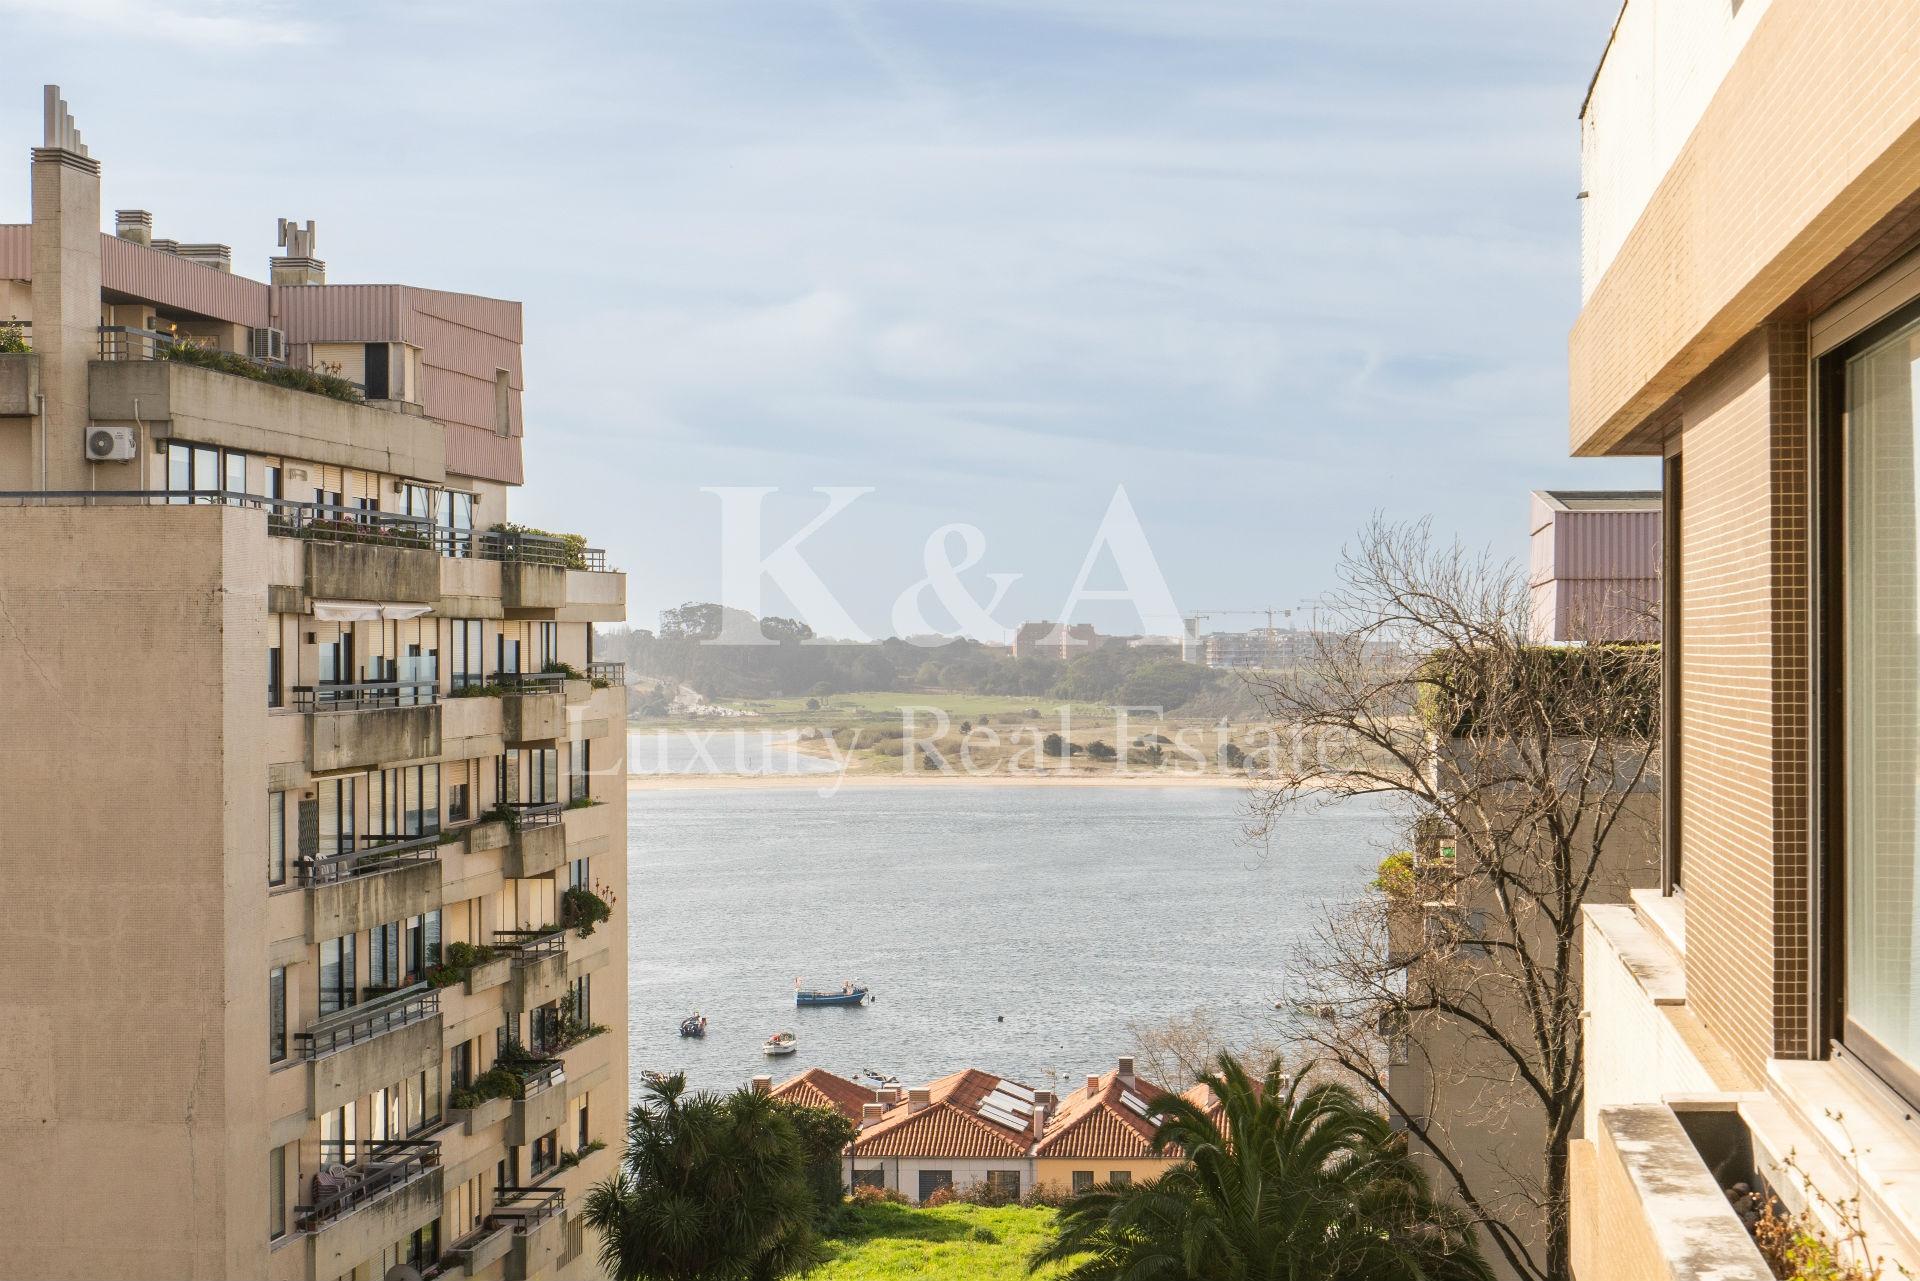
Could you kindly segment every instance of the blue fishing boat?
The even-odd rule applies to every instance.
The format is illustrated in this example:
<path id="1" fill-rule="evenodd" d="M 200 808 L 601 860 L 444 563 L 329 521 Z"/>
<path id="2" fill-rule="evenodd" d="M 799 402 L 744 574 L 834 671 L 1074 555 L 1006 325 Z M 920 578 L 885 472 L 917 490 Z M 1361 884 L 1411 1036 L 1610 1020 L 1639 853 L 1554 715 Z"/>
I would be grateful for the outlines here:
<path id="1" fill-rule="evenodd" d="M 870 988 L 849 981 L 839 990 L 806 989 L 796 988 L 795 1001 L 797 1007 L 822 1006 L 860 1006 L 866 1002 L 870 993 Z"/>

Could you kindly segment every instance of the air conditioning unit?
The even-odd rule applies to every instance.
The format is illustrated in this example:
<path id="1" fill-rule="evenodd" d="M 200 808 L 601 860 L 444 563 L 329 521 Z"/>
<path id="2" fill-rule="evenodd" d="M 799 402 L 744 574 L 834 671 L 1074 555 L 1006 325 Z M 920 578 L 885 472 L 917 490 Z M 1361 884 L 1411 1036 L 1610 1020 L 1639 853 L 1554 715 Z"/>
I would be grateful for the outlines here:
<path id="1" fill-rule="evenodd" d="M 135 459 L 137 452 L 135 429 L 126 427 L 90 427 L 86 433 L 85 448 L 86 458 L 91 462 L 124 461 Z"/>
<path id="2" fill-rule="evenodd" d="M 282 362 L 286 360 L 284 334 L 280 329 L 269 327 L 255 327 L 250 330 L 249 351 L 250 357 L 256 360 Z"/>

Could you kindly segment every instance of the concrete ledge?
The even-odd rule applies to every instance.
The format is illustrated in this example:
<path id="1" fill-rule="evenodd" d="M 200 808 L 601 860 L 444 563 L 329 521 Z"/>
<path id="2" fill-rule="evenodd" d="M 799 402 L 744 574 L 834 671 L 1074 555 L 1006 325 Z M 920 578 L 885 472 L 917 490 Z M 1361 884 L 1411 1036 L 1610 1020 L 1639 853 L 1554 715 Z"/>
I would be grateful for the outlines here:
<path id="1" fill-rule="evenodd" d="M 464 618 L 502 618 L 500 562 L 470 557 L 441 557 L 439 566 L 440 578 L 438 614 L 445 617 Z"/>
<path id="2" fill-rule="evenodd" d="M 463 1256 L 461 1267 L 463 1275 L 471 1277 L 480 1275 L 495 1263 L 503 1259 L 511 1247 L 513 1234 L 510 1228 L 500 1227 L 479 1236 L 467 1244 L 456 1243 L 456 1247 Z"/>
<path id="3" fill-rule="evenodd" d="M 350 711 L 314 711 L 306 715 L 307 767 L 314 774 L 442 756 L 442 707 L 434 704 L 425 706 L 406 706 Z"/>
<path id="4" fill-rule="evenodd" d="M 511 879 L 525 879 L 548 874 L 559 869 L 568 861 L 567 828 L 564 823 L 552 823 L 541 826 L 527 828 L 511 834 L 502 863 L 502 874 Z"/>
<path id="5" fill-rule="evenodd" d="M 388 411 L 172 361 L 94 361 L 89 364 L 89 411 L 95 422 L 134 423 L 134 398 L 139 397 L 139 421 L 151 425 L 165 420 L 172 425 L 166 435 L 197 442 L 440 483 L 445 480 L 444 427 L 434 419 Z"/>
<path id="6" fill-rule="evenodd" d="M 306 540 L 304 591 L 310 599 L 435 604 L 439 601 L 440 557 L 429 548 Z"/>
<path id="7" fill-rule="evenodd" d="M 523 1281 L 547 1274 L 556 1264 L 565 1243 L 565 1221 L 562 1215 L 556 1214 L 539 1223 L 524 1235 L 515 1233 L 506 1261 L 505 1275 L 508 1281 Z"/>
<path id="8" fill-rule="evenodd" d="M 1602 937 L 1655 1006 L 1684 1004 L 1686 1000 L 1686 983 L 1684 967 L 1637 919 L 1634 909 L 1619 905 L 1588 905 L 1582 909 L 1587 921 Z"/>
<path id="9" fill-rule="evenodd" d="M 345 1275 L 440 1216 L 442 1205 L 442 1171 L 436 1168 L 400 1189 L 317 1230 L 313 1235 L 313 1275 L 324 1277 Z"/>
<path id="10" fill-rule="evenodd" d="M 501 565 L 501 600 L 505 611 L 541 611 L 558 609 L 567 603 L 567 583 L 569 571 L 561 567 L 504 561 Z"/>
<path id="11" fill-rule="evenodd" d="M 431 1016 L 310 1062 L 310 1109 L 316 1117 L 378 1089 L 406 1079 L 441 1062 L 443 1054 L 443 1032 L 440 1014 Z"/>
<path id="12" fill-rule="evenodd" d="M 508 693 L 500 698 L 502 736 L 507 745 L 553 742 L 567 734 L 567 723 L 564 696 L 560 690 L 536 692 Z"/>
<path id="13" fill-rule="evenodd" d="M 1686 901 L 1683 894 L 1664 895 L 1656 889 L 1640 888 L 1631 890 L 1629 897 L 1637 916 L 1654 935 L 1680 960 L 1684 961 L 1686 953 Z"/>
<path id="14" fill-rule="evenodd" d="M 568 983 L 567 959 L 564 953 L 555 953 L 515 964 L 507 987 L 506 1006 L 516 1012 L 523 1012 L 559 999 L 566 994 Z"/>
<path id="15" fill-rule="evenodd" d="M 362 932 L 379 925 L 424 913 L 441 905 L 442 866 L 438 859 L 394 864 L 391 868 L 313 886 L 306 889 L 306 941 L 314 944 L 346 934 Z"/>
<path id="16" fill-rule="evenodd" d="M 459 1121 L 465 1136 L 476 1136 L 506 1120 L 512 1110 L 514 1101 L 505 1097 L 483 1100 L 476 1108 L 460 1110 L 450 1109 L 448 1116 Z"/>
<path id="17" fill-rule="evenodd" d="M 465 991 L 470 997 L 506 984 L 511 976 L 512 957 L 502 956 L 473 968 L 465 982 Z"/>
<path id="18" fill-rule="evenodd" d="M 1658 1105 L 1601 1108 L 1593 1152 L 1600 1250 L 1608 1263 L 1601 1276 L 1626 1281 L 1773 1281 L 1772 1273 L 1671 1109 Z"/>
<path id="19" fill-rule="evenodd" d="M 556 621 L 616 622 L 626 618 L 626 575 L 620 572 L 568 570 L 566 574 L 565 600 L 555 613 Z"/>
<path id="20" fill-rule="evenodd" d="M 506 1143 L 510 1146 L 523 1146 L 557 1129 L 565 1122 L 569 1096 L 564 1082 L 558 1082 L 524 1099 L 514 1100 L 507 1120 Z"/>
<path id="21" fill-rule="evenodd" d="M 0 417 L 25 417 L 37 413 L 37 397 L 39 390 L 39 356 L 31 353 L 0 353 Z"/>
<path id="22" fill-rule="evenodd" d="M 498 755 L 504 747 L 501 698 L 492 696 L 449 697 L 442 701 L 442 755 L 455 760 Z"/>

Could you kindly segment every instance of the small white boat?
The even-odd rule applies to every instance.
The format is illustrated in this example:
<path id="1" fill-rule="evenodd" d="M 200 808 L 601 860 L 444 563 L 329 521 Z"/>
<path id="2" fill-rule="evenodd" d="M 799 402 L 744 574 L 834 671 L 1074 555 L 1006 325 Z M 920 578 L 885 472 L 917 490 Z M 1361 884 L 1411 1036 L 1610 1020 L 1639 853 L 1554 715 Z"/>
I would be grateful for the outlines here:
<path id="1" fill-rule="evenodd" d="M 792 1031 L 782 1031 L 771 1035 L 763 1045 L 763 1053 L 769 1056 L 783 1056 L 793 1054 L 797 1048 L 797 1038 Z"/>

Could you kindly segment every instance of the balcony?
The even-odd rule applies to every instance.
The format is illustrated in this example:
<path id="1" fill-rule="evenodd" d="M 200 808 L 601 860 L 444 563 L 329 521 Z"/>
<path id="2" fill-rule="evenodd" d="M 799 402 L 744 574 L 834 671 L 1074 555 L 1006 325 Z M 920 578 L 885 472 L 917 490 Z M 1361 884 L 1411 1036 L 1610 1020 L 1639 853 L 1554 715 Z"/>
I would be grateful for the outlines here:
<path id="1" fill-rule="evenodd" d="M 557 801 L 503 807 L 515 818 L 508 824 L 509 836 L 502 862 L 502 874 L 510 879 L 524 879 L 551 874 L 567 863 L 567 829 L 563 821 L 565 813 L 563 805 Z"/>
<path id="2" fill-rule="evenodd" d="M 441 1215 L 442 1195 L 439 1144 L 429 1141 L 332 1140 L 320 1142 L 320 1169 L 311 1177 L 309 1201 L 295 1208 L 296 1226 L 312 1235 L 316 1275 L 341 1275 Z"/>
<path id="3" fill-rule="evenodd" d="M 527 1188 L 502 1186 L 496 1190 L 493 1210 L 488 1222 L 498 1222 L 511 1228 L 512 1239 L 507 1255 L 506 1278 L 510 1281 L 520 1281 L 546 1273 L 556 1265 L 565 1243 L 564 1217 L 564 1191 L 557 1188 L 537 1187 Z"/>
<path id="4" fill-rule="evenodd" d="M 507 1009 L 522 1012 L 562 999 L 567 989 L 567 962 L 564 931 L 557 926 L 539 930 L 514 930 L 496 931 L 493 946 L 511 955 L 512 965 L 505 998 Z"/>
<path id="5" fill-rule="evenodd" d="M 163 343 L 137 332 L 121 331 L 120 337 L 103 334 L 104 358 L 89 365 L 89 413 L 94 422 L 155 427 L 155 435 L 385 474 L 404 475 L 435 484 L 445 477 L 444 427 L 435 419 L 402 413 L 167 358 Z"/>
<path id="6" fill-rule="evenodd" d="M 36 412 L 39 387 L 39 356 L 29 353 L 0 353 L 0 417 L 30 416 Z"/>
<path id="7" fill-rule="evenodd" d="M 462 1275 L 471 1277 L 480 1275 L 508 1254 L 513 1238 L 512 1224 L 489 1222 L 452 1244 L 442 1256 L 442 1275 L 448 1275 L 456 1266 Z"/>
<path id="8" fill-rule="evenodd" d="M 519 1094 L 513 1100 L 507 1120 L 506 1141 L 511 1146 L 521 1146 L 561 1127 L 566 1122 L 568 1097 L 564 1064 L 560 1058 L 511 1064 L 508 1068 L 522 1079 Z"/>
<path id="9" fill-rule="evenodd" d="M 315 1020 L 305 1031 L 295 1034 L 296 1045 L 310 1065 L 309 1091 L 311 1112 L 316 1116 L 438 1063 L 443 1052 L 439 993 L 421 983 Z"/>
<path id="10" fill-rule="evenodd" d="M 553 742 L 567 735 L 567 724 L 564 696 L 566 677 L 565 672 L 519 673 L 501 672 L 493 679 L 504 691 L 501 702 L 503 739 L 508 746 Z"/>
<path id="11" fill-rule="evenodd" d="M 442 719 L 435 682 L 431 678 L 293 686 L 292 691 L 294 709 L 307 714 L 307 761 L 309 770 L 317 774 L 441 755 Z"/>
<path id="12" fill-rule="evenodd" d="M 297 880 L 306 891 L 307 938 L 311 943 L 363 931 L 384 923 L 417 915 L 439 907 L 443 868 L 439 858 L 441 835 L 434 833 L 416 837 L 363 836 L 363 848 L 297 863 Z"/>
<path id="13" fill-rule="evenodd" d="M 588 677 L 597 684 L 617 688 L 625 686 L 625 670 L 623 662 L 603 662 L 597 661 L 588 664 Z"/>

